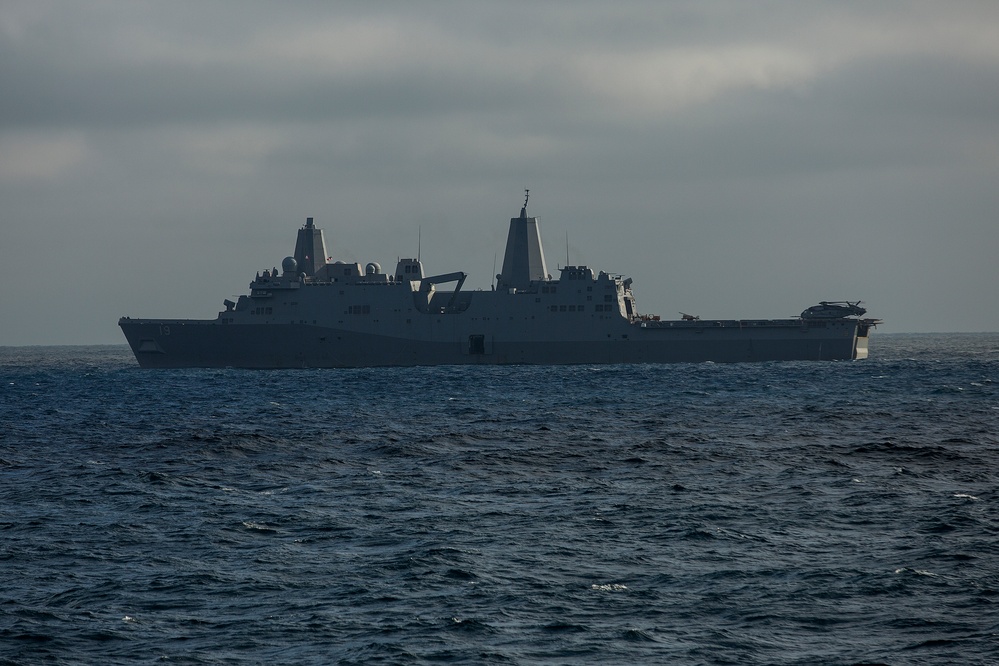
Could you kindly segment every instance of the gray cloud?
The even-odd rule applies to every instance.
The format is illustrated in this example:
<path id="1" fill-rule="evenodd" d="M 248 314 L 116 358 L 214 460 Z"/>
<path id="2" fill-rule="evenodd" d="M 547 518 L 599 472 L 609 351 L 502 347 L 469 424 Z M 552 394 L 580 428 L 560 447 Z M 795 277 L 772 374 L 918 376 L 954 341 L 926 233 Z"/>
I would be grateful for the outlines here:
<path id="1" fill-rule="evenodd" d="M 14 2 L 0 21 L 0 201 L 0 261 L 11 288 L 3 292 L 0 344 L 118 342 L 117 315 L 212 317 L 224 298 L 243 291 L 254 271 L 281 263 L 304 216 L 313 215 L 325 227 L 339 258 L 388 263 L 401 254 L 413 254 L 421 228 L 424 258 L 434 271 L 465 270 L 473 287 L 488 288 L 495 254 L 502 252 L 507 218 L 518 213 L 521 188 L 531 186 L 552 263 L 564 262 L 567 234 L 571 261 L 631 274 L 643 309 L 671 316 L 680 309 L 708 316 L 754 317 L 792 314 L 821 299 L 864 298 L 890 330 L 999 330 L 999 309 L 988 306 L 999 278 L 992 255 L 999 242 L 996 193 L 999 91 L 999 9 L 980 3 L 688 3 L 433 4 Z"/>

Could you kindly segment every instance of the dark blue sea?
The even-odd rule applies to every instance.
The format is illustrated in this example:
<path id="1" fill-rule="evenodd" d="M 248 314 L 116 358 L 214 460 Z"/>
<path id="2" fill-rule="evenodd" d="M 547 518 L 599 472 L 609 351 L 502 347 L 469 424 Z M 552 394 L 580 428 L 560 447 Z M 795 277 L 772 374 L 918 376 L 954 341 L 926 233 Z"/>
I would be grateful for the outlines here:
<path id="1" fill-rule="evenodd" d="M 0 348 L 0 664 L 999 664 L 999 334 L 874 335 L 869 360 L 857 362 L 262 371 L 226 370 L 140 370 L 125 346 Z"/>

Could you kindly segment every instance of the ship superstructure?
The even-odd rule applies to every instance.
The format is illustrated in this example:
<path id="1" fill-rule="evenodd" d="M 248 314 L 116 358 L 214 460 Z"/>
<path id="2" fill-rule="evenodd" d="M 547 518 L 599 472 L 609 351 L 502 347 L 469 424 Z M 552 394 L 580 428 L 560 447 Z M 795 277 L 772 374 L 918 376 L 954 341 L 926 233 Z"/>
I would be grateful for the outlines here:
<path id="1" fill-rule="evenodd" d="M 396 366 L 455 364 L 516 364 L 716 362 L 865 359 L 869 331 L 879 320 L 859 318 L 866 312 L 855 302 L 824 302 L 803 312 L 801 317 L 783 319 L 705 320 L 687 315 L 670 322 L 638 311 L 630 278 L 577 265 L 566 265 L 551 277 L 545 261 L 538 218 L 527 216 L 527 198 L 519 216 L 511 219 L 502 270 L 490 291 L 462 291 L 467 274 L 457 271 L 427 276 L 420 258 L 399 258 L 394 271 L 385 273 L 378 263 L 330 261 L 323 233 L 310 217 L 299 231 L 294 254 L 284 259 L 281 267 L 257 272 L 246 296 L 224 301 L 225 309 L 213 320 L 120 318 L 119 323 L 141 367 L 233 367 L 256 368 Z"/>

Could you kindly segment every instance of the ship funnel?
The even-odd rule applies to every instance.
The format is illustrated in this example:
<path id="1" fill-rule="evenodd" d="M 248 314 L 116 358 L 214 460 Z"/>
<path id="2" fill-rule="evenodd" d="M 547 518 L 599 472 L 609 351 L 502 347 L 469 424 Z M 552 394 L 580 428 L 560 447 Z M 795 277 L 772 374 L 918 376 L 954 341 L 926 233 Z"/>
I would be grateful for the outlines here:
<path id="1" fill-rule="evenodd" d="M 305 226 L 299 229 L 294 256 L 298 270 L 308 276 L 314 276 L 320 268 L 327 264 L 327 251 L 322 230 L 315 227 L 312 217 L 308 217 Z"/>
<path id="2" fill-rule="evenodd" d="M 548 274 L 540 235 L 539 218 L 527 216 L 527 199 L 518 218 L 511 218 L 502 272 L 498 277 L 497 288 L 502 289 L 514 288 L 525 289 L 535 280 L 545 280 Z"/>

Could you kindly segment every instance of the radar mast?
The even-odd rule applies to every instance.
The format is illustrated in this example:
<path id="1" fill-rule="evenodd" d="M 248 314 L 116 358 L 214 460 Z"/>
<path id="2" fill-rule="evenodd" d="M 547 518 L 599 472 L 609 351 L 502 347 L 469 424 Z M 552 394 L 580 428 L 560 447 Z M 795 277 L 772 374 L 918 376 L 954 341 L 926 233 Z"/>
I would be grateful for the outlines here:
<path id="1" fill-rule="evenodd" d="M 541 241 L 538 217 L 528 217 L 527 208 L 529 197 L 529 189 L 525 189 L 525 200 L 519 218 L 512 218 L 508 236 L 502 271 L 497 280 L 497 289 L 508 289 L 527 290 L 533 281 L 545 280 L 548 274 Z"/>

